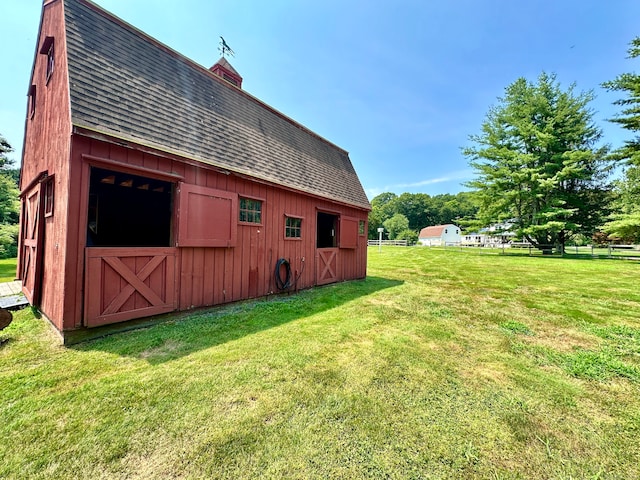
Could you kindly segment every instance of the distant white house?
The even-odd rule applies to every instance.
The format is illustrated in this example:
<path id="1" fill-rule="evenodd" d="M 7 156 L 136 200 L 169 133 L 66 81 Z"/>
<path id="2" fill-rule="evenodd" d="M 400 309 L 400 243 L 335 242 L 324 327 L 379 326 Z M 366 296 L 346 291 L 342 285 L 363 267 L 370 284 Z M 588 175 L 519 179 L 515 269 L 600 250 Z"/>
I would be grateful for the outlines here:
<path id="1" fill-rule="evenodd" d="M 461 239 L 460 228 L 453 224 L 447 224 L 443 225 L 439 225 L 426 227 L 421 230 L 419 234 L 418 244 L 429 246 L 439 246 L 460 245 Z"/>
<path id="2" fill-rule="evenodd" d="M 498 246 L 511 244 L 514 240 L 516 235 L 512 230 L 514 226 L 514 223 L 510 221 L 505 221 L 507 222 L 492 224 L 488 228 L 484 228 L 477 232 L 470 232 L 463 236 L 461 241 L 462 245 L 471 246 Z"/>

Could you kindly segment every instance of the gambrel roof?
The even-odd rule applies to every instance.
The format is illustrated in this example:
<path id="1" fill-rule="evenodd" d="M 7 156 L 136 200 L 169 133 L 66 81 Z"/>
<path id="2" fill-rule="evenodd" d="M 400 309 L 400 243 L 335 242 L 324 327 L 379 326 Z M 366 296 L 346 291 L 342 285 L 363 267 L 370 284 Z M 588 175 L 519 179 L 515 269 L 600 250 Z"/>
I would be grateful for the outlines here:
<path id="1" fill-rule="evenodd" d="M 67 56 L 68 56 L 72 125 L 151 147 L 228 170 L 354 206 L 370 209 L 370 205 L 347 152 L 324 139 L 245 92 L 229 84 L 203 67 L 167 47 L 87 0 L 64 0 Z"/>
<path id="2" fill-rule="evenodd" d="M 440 238 L 447 227 L 459 228 L 452 224 L 447 224 L 445 225 L 439 225 L 426 227 L 421 230 L 419 234 L 419 239 L 436 238 Z"/>

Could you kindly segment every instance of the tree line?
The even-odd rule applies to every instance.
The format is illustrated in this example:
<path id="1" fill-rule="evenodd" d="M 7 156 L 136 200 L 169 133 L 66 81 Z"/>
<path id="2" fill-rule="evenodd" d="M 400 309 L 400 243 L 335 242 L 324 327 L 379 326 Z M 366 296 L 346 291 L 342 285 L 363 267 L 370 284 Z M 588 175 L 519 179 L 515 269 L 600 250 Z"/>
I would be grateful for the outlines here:
<path id="1" fill-rule="evenodd" d="M 579 92 L 573 84 L 563 90 L 555 75 L 543 72 L 535 82 L 520 78 L 506 88 L 504 95 L 488 111 L 479 133 L 469 137 L 470 145 L 462 150 L 475 172 L 475 178 L 466 184 L 470 191 L 432 196 L 422 193 L 382 193 L 371 200 L 372 210 L 369 215 L 369 238 L 378 238 L 377 228 L 384 226 L 388 238 L 416 241 L 421 228 L 431 225 L 454 223 L 470 231 L 508 220 L 513 223 L 516 235 L 547 251 L 562 250 L 567 242 L 587 242 L 595 240 L 640 243 L 640 73 L 623 73 L 602 85 L 606 90 L 619 92 L 623 96 L 613 103 L 620 107 L 620 112 L 610 120 L 629 131 L 632 137 L 614 151 L 602 142 L 602 129 L 594 123 L 590 102 L 594 99 L 594 92 Z M 18 171 L 7 156 L 13 149 L 0 134 L 0 258 L 15 257 L 17 253 L 19 210 Z M 640 36 L 632 40 L 628 53 L 631 61 L 640 57 Z M 622 174 L 617 180 L 609 180 L 614 167 L 622 167 Z"/>
<path id="2" fill-rule="evenodd" d="M 391 238 L 417 239 L 417 231 L 424 226 L 453 222 L 469 229 L 475 229 L 506 221 L 511 223 L 517 236 L 541 248 L 544 252 L 563 251 L 566 243 L 600 240 L 640 244 L 640 74 L 624 73 L 601 85 L 607 90 L 619 92 L 624 96 L 613 103 L 622 109 L 611 121 L 620 125 L 634 136 L 613 152 L 603 141 L 603 130 L 595 124 L 590 104 L 594 98 L 594 91 L 578 92 L 575 83 L 563 89 L 555 75 L 542 72 L 535 82 L 520 78 L 506 88 L 504 95 L 488 110 L 479 133 L 469 137 L 470 143 L 463 151 L 475 173 L 474 179 L 466 184 L 470 191 L 452 195 L 401 194 L 384 193 L 373 198 L 369 224 L 369 238 L 377 238 L 377 228 L 383 224 Z M 632 61 L 640 56 L 640 36 L 631 41 L 629 57 Z M 622 177 L 612 181 L 611 174 L 616 167 L 622 167 Z"/>
<path id="3" fill-rule="evenodd" d="M 19 228 L 18 224 L 20 207 L 19 204 L 19 191 L 18 187 L 19 169 L 12 168 L 12 162 L 7 155 L 13 151 L 11 146 L 4 137 L 0 134 L 0 258 L 11 258 L 17 256 L 17 251 Z"/>
<path id="4" fill-rule="evenodd" d="M 412 243 L 417 240 L 419 230 L 425 226 L 450 223 L 460 223 L 461 219 L 471 218 L 476 214 L 478 209 L 473 200 L 471 192 L 463 192 L 456 194 L 442 194 L 433 196 L 423 193 L 403 193 L 399 196 L 393 193 L 384 192 L 371 200 L 372 210 L 369 215 L 369 238 L 373 239 L 378 238 L 377 228 L 385 227 L 385 238 L 396 239 L 405 239 Z"/>

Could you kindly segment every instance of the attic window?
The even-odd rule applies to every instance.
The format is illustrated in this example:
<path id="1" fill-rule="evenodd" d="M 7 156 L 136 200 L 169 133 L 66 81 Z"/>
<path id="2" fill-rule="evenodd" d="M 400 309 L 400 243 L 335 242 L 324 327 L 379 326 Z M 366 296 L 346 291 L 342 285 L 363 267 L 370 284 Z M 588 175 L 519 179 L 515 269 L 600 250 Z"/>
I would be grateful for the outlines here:
<path id="1" fill-rule="evenodd" d="M 32 85 L 29 89 L 28 96 L 28 117 L 29 119 L 33 119 L 35 115 L 36 105 L 36 85 Z"/>
<path id="2" fill-rule="evenodd" d="M 55 64 L 54 53 L 54 37 L 46 37 L 40 50 L 40 54 L 46 55 L 47 57 L 46 80 L 47 85 L 50 78 L 54 71 Z"/>
<path id="3" fill-rule="evenodd" d="M 54 176 L 52 175 L 47 178 L 43 183 L 44 201 L 44 216 L 49 217 L 53 215 L 54 207 Z"/>

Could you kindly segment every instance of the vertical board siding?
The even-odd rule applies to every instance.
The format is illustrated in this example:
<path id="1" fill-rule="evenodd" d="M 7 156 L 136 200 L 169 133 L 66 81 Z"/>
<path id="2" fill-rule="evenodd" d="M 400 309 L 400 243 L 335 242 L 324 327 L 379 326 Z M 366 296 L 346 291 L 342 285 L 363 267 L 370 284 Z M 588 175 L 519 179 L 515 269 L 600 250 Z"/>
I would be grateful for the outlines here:
<path id="1" fill-rule="evenodd" d="M 317 285 L 317 260 L 316 237 L 317 211 L 325 211 L 366 221 L 367 212 L 362 209 L 348 207 L 233 175 L 218 172 L 212 168 L 191 166 L 178 158 L 156 155 L 118 146 L 114 147 L 100 140 L 74 136 L 73 141 L 73 169 L 87 169 L 82 182 L 88 182 L 89 168 L 81 157 L 86 154 L 135 166 L 141 166 L 183 176 L 185 183 L 236 193 L 240 196 L 259 198 L 263 201 L 262 224 L 237 224 L 237 241 L 235 247 L 177 247 L 175 280 L 176 308 L 182 310 L 214 305 L 279 293 L 275 285 L 274 274 L 275 265 L 280 257 L 289 260 L 294 278 L 300 276 L 295 289 L 304 289 Z M 366 274 L 366 237 L 358 236 L 357 248 L 337 248 L 335 281 L 363 278 Z M 79 251 L 84 255 L 86 224 L 86 205 L 89 189 L 85 184 L 78 192 L 79 211 L 83 213 L 77 227 Z M 285 214 L 302 217 L 302 239 L 293 240 L 284 238 Z M 103 280 L 104 296 L 109 297 L 126 286 L 126 281 L 115 277 L 111 281 Z M 83 299 L 90 295 L 78 294 L 78 314 L 65 325 L 66 330 L 87 324 L 82 317 Z M 143 312 L 149 307 L 146 298 L 134 293 L 124 307 Z M 83 292 L 82 274 L 73 286 L 77 291 Z M 154 277 L 148 279 L 157 289 L 164 279 Z M 174 214 L 173 237 L 177 239 L 177 218 Z"/>
<path id="2" fill-rule="evenodd" d="M 75 205 L 71 195 L 78 187 L 70 187 L 68 165 L 70 154 L 71 127 L 69 123 L 70 111 L 67 59 L 64 46 L 65 38 L 63 23 L 64 12 L 62 2 L 56 2 L 43 6 L 43 15 L 40 27 L 39 42 L 36 46 L 32 74 L 29 85 L 25 83 L 25 92 L 31 83 L 36 86 L 35 112 L 32 118 L 27 111 L 28 98 L 24 99 L 25 124 L 24 145 L 20 177 L 20 189 L 24 189 L 42 172 L 46 171 L 50 176 L 55 175 L 55 195 L 53 216 L 44 218 L 41 251 L 43 263 L 39 280 L 41 284 L 39 308 L 60 331 L 67 326 L 67 311 L 72 311 L 76 304 L 75 292 L 66 295 L 60 292 L 67 279 L 76 276 L 75 268 L 79 262 L 75 257 L 77 251 L 68 252 L 65 247 L 69 241 L 67 223 L 73 223 Z M 55 69 L 47 83 L 46 77 L 47 56 L 39 53 L 44 41 L 47 36 L 54 37 Z M 22 263 L 22 252 L 20 247 L 18 264 Z"/>

